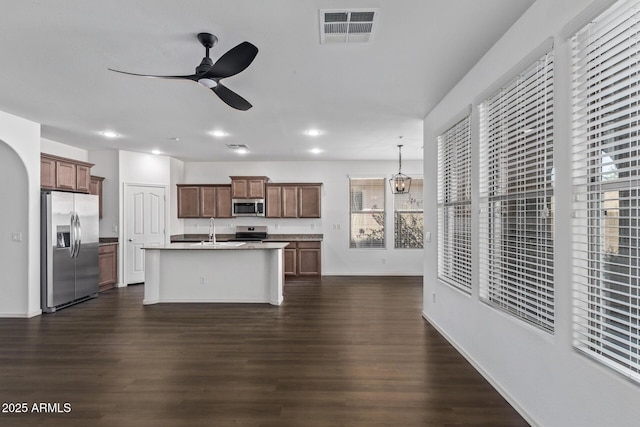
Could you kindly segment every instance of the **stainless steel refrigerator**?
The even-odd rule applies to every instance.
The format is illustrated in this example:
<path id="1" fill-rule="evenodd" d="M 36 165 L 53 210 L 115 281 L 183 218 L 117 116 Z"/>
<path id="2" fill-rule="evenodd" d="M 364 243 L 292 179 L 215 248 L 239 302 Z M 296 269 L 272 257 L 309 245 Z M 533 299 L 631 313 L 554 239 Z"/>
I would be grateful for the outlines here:
<path id="1" fill-rule="evenodd" d="M 50 313 L 62 308 L 98 295 L 98 261 L 99 225 L 98 196 L 94 195 L 53 191 L 43 191 L 41 195 L 41 307 L 43 311 Z"/>

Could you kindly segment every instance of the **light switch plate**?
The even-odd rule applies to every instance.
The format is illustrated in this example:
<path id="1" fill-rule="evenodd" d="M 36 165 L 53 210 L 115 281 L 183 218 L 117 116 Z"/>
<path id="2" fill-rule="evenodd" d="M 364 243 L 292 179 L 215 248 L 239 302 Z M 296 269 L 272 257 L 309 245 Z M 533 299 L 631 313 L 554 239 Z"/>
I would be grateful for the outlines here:
<path id="1" fill-rule="evenodd" d="M 17 242 L 21 242 L 22 240 L 22 232 L 12 232 L 12 241 Z"/>

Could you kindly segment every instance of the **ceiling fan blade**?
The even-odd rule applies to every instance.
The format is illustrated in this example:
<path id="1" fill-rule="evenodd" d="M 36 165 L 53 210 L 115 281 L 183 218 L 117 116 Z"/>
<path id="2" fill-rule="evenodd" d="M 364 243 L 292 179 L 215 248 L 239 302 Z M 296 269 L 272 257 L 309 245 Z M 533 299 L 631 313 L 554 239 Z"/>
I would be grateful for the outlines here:
<path id="1" fill-rule="evenodd" d="M 172 76 L 150 75 L 140 74 L 127 72 L 108 68 L 108 70 L 119 73 L 129 75 L 143 77 L 151 78 L 170 79 L 186 79 L 196 81 L 201 78 L 203 74 L 198 74 L 178 76 Z"/>
<path id="2" fill-rule="evenodd" d="M 214 65 L 205 73 L 204 77 L 217 78 L 219 79 L 229 77 L 238 74 L 249 66 L 256 56 L 258 52 L 258 48 L 252 44 L 246 41 L 231 49 L 218 59 Z"/>
<path id="3" fill-rule="evenodd" d="M 239 95 L 222 85 L 223 84 L 218 83 L 217 86 L 213 87 L 212 90 L 214 92 L 218 95 L 221 100 L 231 107 L 238 110 L 245 111 L 253 107 L 251 104 Z"/>

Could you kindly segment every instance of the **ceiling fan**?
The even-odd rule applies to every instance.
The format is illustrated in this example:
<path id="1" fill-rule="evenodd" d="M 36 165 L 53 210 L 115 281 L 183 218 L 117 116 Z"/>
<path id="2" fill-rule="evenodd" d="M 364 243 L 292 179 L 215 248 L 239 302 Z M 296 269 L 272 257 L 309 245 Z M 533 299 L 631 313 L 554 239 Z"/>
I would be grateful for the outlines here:
<path id="1" fill-rule="evenodd" d="M 195 73 L 190 75 L 170 76 L 148 75 L 132 73 L 109 68 L 108 70 L 129 75 L 154 78 L 173 79 L 185 79 L 194 81 L 210 89 L 224 102 L 231 107 L 240 110 L 245 111 L 253 107 L 250 103 L 240 96 L 220 83 L 221 79 L 236 75 L 248 67 L 258 53 L 258 48 L 249 42 L 243 42 L 228 51 L 214 63 L 209 56 L 209 49 L 213 47 L 218 41 L 217 36 L 207 33 L 200 33 L 196 36 L 200 42 L 206 49 L 206 55 L 195 69 Z"/>

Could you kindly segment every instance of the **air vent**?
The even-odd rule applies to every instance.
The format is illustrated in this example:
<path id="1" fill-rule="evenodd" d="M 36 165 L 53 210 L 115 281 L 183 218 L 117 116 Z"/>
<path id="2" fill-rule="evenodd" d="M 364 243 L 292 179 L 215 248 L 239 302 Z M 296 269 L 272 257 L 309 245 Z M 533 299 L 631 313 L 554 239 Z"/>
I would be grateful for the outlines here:
<path id="1" fill-rule="evenodd" d="M 235 152 L 239 154 L 245 154 L 249 152 L 249 148 L 247 145 L 243 144 L 226 144 L 227 147 Z"/>
<path id="2" fill-rule="evenodd" d="M 377 9 L 367 10 L 362 10 L 320 10 L 320 31 L 322 44 L 349 43 L 366 43 L 371 42 L 373 34 L 374 23 L 378 13 Z"/>

